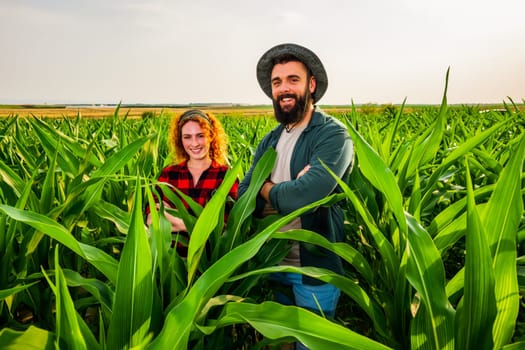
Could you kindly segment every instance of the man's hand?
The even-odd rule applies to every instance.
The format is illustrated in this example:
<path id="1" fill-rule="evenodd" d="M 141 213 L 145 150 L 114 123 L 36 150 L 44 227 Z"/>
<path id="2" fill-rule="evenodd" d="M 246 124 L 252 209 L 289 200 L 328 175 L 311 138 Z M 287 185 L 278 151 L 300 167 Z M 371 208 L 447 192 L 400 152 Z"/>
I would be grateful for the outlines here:
<path id="1" fill-rule="evenodd" d="M 299 178 L 308 172 L 310 168 L 310 164 L 308 164 L 298 173 L 297 178 L 297 179 Z"/>
<path id="2" fill-rule="evenodd" d="M 271 180 L 267 180 L 267 182 L 266 180 L 261 188 L 260 193 L 260 194 L 266 201 L 266 202 L 270 203 L 269 193 L 270 193 L 271 188 L 275 185 Z"/>

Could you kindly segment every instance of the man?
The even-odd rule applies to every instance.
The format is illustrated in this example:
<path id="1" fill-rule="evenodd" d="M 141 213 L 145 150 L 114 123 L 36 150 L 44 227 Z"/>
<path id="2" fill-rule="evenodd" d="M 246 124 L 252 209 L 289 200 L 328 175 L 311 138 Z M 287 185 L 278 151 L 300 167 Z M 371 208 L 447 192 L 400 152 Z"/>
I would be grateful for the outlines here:
<path id="1" fill-rule="evenodd" d="M 277 157 L 270 179 L 266 181 L 260 190 L 257 202 L 256 214 L 267 215 L 274 213 L 285 215 L 333 193 L 337 186 L 337 181 L 324 168 L 321 161 L 333 171 L 338 177 L 345 178 L 351 169 L 353 162 L 353 145 L 346 128 L 342 123 L 318 109 L 315 105 L 322 97 L 328 86 L 327 74 L 319 58 L 307 48 L 294 44 L 281 44 L 270 49 L 260 59 L 257 66 L 257 79 L 262 89 L 272 100 L 276 119 L 280 124 L 267 134 L 258 146 L 253 163 L 238 187 L 240 196 L 248 189 L 254 167 L 260 158 L 269 147 L 275 148 Z M 295 305 L 318 311 L 318 302 L 325 315 L 333 317 L 341 291 L 334 286 L 313 278 L 293 273 L 279 273 L 271 276 L 281 283 L 292 287 L 294 300 L 289 300 Z M 317 232 L 333 242 L 344 239 L 343 213 L 338 204 L 330 207 L 320 207 L 301 216 L 281 229 L 281 231 L 300 228 Z M 329 269 L 339 274 L 343 273 L 342 263 L 338 256 L 319 247 L 308 246 L 298 242 L 293 242 L 290 252 L 281 264 L 296 266 L 311 266 Z"/>

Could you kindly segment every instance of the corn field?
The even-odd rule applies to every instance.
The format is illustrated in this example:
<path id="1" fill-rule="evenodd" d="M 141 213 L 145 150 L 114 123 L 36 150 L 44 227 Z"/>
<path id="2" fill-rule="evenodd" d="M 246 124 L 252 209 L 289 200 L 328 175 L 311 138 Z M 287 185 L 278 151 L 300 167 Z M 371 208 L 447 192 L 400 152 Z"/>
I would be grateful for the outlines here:
<path id="1" fill-rule="evenodd" d="M 356 147 L 355 165 L 348 182 L 338 181 L 341 191 L 284 217 L 274 216 L 263 219 L 252 218 L 257 192 L 272 168 L 276 152 L 267 152 L 256 170 L 248 192 L 233 204 L 226 225 L 222 219 L 229 187 L 247 171 L 257 143 L 276 123 L 270 116 L 218 115 L 229 135 L 231 171 L 205 208 L 187 199 L 196 214 L 191 216 L 174 193 L 173 199 L 191 233 L 187 260 L 182 260 L 170 246 L 171 228 L 159 211 L 152 210 L 153 223 L 148 229 L 144 223 L 144 206 L 153 203 L 157 176 L 169 159 L 165 136 L 170 115 L 162 113 L 144 118 L 129 118 L 116 107 L 113 116 L 101 119 L 71 118 L 39 118 L 15 115 L 0 120 L 0 349 L 277 349 L 281 342 L 300 341 L 312 349 L 523 349 L 525 345 L 525 248 L 524 192 L 525 114 L 511 100 L 504 111 L 482 113 L 474 106 L 447 106 L 446 90 L 440 107 L 427 106 L 406 113 L 403 106 L 365 115 L 355 110 L 335 116 L 345 123 Z M 266 278 L 269 273 L 281 271 L 296 272 L 334 284 L 342 290 L 342 298 L 333 320 L 300 308 L 274 303 Z M 279 231 L 280 227 L 310 209 L 338 203 L 345 209 L 346 242 L 332 243 L 307 230 Z M 275 266 L 286 253 L 286 242 L 291 239 L 322 246 L 340 255 L 347 269 L 344 277 L 319 268 Z"/>

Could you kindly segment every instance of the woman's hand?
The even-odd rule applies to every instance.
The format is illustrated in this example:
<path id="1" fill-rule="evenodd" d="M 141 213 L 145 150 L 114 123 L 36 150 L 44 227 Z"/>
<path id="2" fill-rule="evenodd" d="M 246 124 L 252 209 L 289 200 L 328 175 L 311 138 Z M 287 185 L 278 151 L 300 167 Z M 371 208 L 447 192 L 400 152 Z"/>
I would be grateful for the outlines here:
<path id="1" fill-rule="evenodd" d="M 170 213 L 166 210 L 164 210 L 164 216 L 170 223 L 172 228 L 172 232 L 187 231 L 187 229 L 182 219 Z M 151 225 L 151 215 L 150 213 L 147 217 L 147 221 L 146 222 L 148 226 Z M 171 208 L 171 207 L 168 203 L 164 202 L 163 203 L 165 208 Z M 160 207 L 159 203 L 156 206 L 158 211 Z"/>
<path id="2" fill-rule="evenodd" d="M 188 231 L 187 230 L 183 220 L 182 219 L 171 214 L 165 211 L 164 213 L 165 219 L 166 217 L 171 224 L 172 230 L 172 232 Z"/>

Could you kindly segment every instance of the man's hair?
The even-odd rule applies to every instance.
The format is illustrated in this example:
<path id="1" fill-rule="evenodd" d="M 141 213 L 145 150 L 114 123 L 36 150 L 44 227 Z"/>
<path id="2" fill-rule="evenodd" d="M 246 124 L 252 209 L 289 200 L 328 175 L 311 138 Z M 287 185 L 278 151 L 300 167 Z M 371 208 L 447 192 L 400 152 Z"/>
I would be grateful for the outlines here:
<path id="1" fill-rule="evenodd" d="M 309 67 L 300 59 L 294 55 L 289 53 L 285 53 L 283 54 L 278 56 L 274 58 L 272 62 L 274 67 L 277 64 L 285 64 L 289 62 L 299 62 L 303 63 L 306 68 L 307 72 L 307 78 L 309 78 L 313 75 Z"/>

